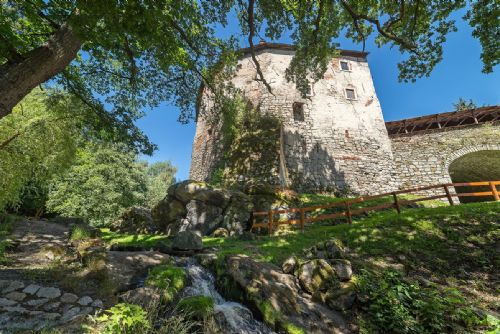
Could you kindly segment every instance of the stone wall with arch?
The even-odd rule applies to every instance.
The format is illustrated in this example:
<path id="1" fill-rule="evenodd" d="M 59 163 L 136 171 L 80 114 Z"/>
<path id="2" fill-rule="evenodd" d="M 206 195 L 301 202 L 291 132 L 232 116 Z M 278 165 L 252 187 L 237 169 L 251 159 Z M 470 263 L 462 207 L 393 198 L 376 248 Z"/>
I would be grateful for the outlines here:
<path id="1" fill-rule="evenodd" d="M 500 126 L 496 124 L 484 124 L 461 127 L 455 127 L 419 132 L 406 135 L 399 135 L 391 137 L 393 155 L 395 164 L 395 175 L 400 178 L 400 189 L 451 182 L 449 167 L 453 161 L 469 153 L 480 151 L 495 150 L 500 150 Z"/>

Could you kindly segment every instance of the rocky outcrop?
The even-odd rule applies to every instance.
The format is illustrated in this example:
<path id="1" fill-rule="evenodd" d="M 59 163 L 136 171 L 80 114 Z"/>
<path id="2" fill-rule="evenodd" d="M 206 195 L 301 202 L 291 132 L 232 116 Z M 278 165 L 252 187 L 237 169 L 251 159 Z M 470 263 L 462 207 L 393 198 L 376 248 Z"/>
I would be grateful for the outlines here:
<path id="1" fill-rule="evenodd" d="M 156 225 L 169 234 L 176 234 L 181 231 L 196 231 L 203 235 L 209 235 L 219 228 L 224 228 L 228 230 L 229 234 L 240 234 L 248 228 L 251 213 L 253 209 L 253 205 L 250 197 L 240 192 L 214 188 L 204 183 L 188 180 L 172 185 L 168 190 L 168 195 L 152 209 L 152 217 Z"/>
<path id="2" fill-rule="evenodd" d="M 262 316 L 265 322 L 272 328 L 279 331 L 290 332 L 290 328 L 299 328 L 308 333 L 346 333 L 350 332 L 342 315 L 312 300 L 310 296 L 303 293 L 298 280 L 295 276 L 283 273 L 281 269 L 273 264 L 257 261 L 247 256 L 241 255 L 230 255 L 218 264 L 224 267 L 215 271 L 218 275 L 217 280 L 221 290 L 231 294 L 231 290 L 236 293 L 234 297 L 243 295 L 243 301 Z"/>
<path id="3" fill-rule="evenodd" d="M 159 230 L 159 227 L 155 225 L 151 215 L 151 211 L 149 209 L 141 207 L 130 207 L 123 211 L 121 215 L 111 224 L 110 229 L 113 231 L 117 231 L 123 233 L 143 234 L 147 234 L 152 233 Z"/>
<path id="4" fill-rule="evenodd" d="M 172 248 L 175 250 L 200 250 L 203 248 L 203 244 L 202 239 L 196 232 L 192 231 L 181 231 L 173 238 L 172 243 Z"/>
<path id="5" fill-rule="evenodd" d="M 154 266 L 169 262 L 170 256 L 159 252 L 151 251 L 140 251 L 136 252 L 118 251 L 110 251 L 107 253 L 106 264 L 106 269 L 109 275 L 114 281 L 116 291 L 126 291 L 137 286 L 142 278 L 147 274 L 148 269 Z"/>

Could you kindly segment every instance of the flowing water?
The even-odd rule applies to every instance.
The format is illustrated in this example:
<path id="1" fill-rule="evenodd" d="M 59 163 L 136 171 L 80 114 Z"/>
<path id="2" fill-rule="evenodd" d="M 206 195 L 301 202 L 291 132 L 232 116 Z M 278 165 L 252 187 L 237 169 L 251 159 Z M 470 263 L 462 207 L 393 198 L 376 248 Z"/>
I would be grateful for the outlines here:
<path id="1" fill-rule="evenodd" d="M 185 262 L 184 266 L 191 280 L 191 285 L 185 288 L 183 293 L 184 297 L 191 296 L 208 296 L 213 298 L 214 302 L 214 307 L 216 318 L 220 326 L 224 327 L 224 333 L 231 334 L 275 334 L 270 329 L 261 322 L 254 319 L 251 311 L 241 304 L 225 300 L 215 289 L 214 278 L 212 274 L 201 266 L 196 263 L 194 259 L 190 259 Z"/>

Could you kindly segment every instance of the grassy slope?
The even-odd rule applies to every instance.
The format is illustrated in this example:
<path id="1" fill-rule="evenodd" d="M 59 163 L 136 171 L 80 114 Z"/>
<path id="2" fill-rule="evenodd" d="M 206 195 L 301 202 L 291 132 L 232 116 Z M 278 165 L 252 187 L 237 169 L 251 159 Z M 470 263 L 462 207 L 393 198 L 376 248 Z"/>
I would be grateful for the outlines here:
<path id="1" fill-rule="evenodd" d="M 477 304 L 490 309 L 499 311 L 500 303 L 494 296 L 499 294 L 499 290 L 495 285 L 496 268 L 500 268 L 500 259 L 497 248 L 500 238 L 500 203 L 489 203 L 469 204 L 451 207 L 404 209 L 400 216 L 393 209 L 355 218 L 353 224 L 327 225 L 308 225 L 304 233 L 293 231 L 285 235 L 269 237 L 263 236 L 251 241 L 234 238 L 204 238 L 204 246 L 219 247 L 219 255 L 239 253 L 247 254 L 259 259 L 280 265 L 284 259 L 293 254 L 300 254 L 302 249 L 310 247 L 323 240 L 333 237 L 340 239 L 349 250 L 349 255 L 356 272 L 362 268 L 380 271 L 386 268 L 401 270 L 411 278 L 429 280 L 444 286 L 457 287 Z M 124 235 L 104 230 L 103 238 L 109 243 L 149 247 L 160 242 L 169 242 L 166 236 L 143 235 Z M 313 198 L 307 205 L 315 204 L 329 198 Z M 431 207 L 440 203 L 432 202 Z"/>
<path id="2" fill-rule="evenodd" d="M 330 237 L 338 238 L 349 248 L 349 252 L 355 270 L 362 268 L 378 271 L 389 267 L 401 270 L 412 278 L 425 279 L 444 285 L 457 287 L 477 303 L 490 309 L 497 310 L 500 306 L 498 299 L 494 297 L 499 291 L 495 284 L 495 276 L 500 265 L 497 246 L 500 238 L 500 203 L 479 203 L 450 207 L 407 209 L 400 216 L 391 211 L 380 212 L 361 219 L 356 219 L 353 225 L 346 224 L 331 226 L 310 225 L 304 233 L 299 232 L 277 237 L 263 237 L 253 241 L 246 241 L 234 239 L 204 238 L 204 246 L 218 246 L 220 254 L 244 253 L 279 265 L 287 257 Z"/>

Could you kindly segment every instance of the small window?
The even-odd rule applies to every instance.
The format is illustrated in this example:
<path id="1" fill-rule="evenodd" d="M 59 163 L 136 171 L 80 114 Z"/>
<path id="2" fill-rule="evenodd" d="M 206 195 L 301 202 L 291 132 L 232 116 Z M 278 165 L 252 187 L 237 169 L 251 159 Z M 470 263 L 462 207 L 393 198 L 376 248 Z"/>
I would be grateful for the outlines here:
<path id="1" fill-rule="evenodd" d="M 351 88 L 346 88 L 345 90 L 346 94 L 346 98 L 350 100 L 355 100 L 356 98 L 355 89 Z"/>
<path id="2" fill-rule="evenodd" d="M 293 105 L 293 115 L 294 121 L 304 122 L 304 103 L 300 102 L 294 102 Z"/>
<path id="3" fill-rule="evenodd" d="M 341 70 L 345 71 L 349 71 L 351 70 L 350 68 L 350 64 L 346 61 L 340 61 L 340 64 Z"/>

